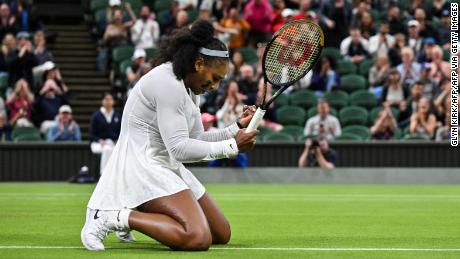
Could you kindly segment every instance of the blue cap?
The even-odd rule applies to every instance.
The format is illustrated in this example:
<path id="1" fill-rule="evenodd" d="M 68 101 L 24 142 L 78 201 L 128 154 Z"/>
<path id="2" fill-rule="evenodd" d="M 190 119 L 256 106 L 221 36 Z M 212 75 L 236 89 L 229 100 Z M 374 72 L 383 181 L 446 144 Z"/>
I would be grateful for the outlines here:
<path id="1" fill-rule="evenodd" d="M 432 37 L 428 37 L 424 39 L 424 44 L 429 45 L 435 45 L 436 43 L 434 38 Z"/>
<path id="2" fill-rule="evenodd" d="M 21 31 L 17 33 L 16 38 L 19 39 L 24 38 L 29 39 L 31 35 L 26 31 Z"/>

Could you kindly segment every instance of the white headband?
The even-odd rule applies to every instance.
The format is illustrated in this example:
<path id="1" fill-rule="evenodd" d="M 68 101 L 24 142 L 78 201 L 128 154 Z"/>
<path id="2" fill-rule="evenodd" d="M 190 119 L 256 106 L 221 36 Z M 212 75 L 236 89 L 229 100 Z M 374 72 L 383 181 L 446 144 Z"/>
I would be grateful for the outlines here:
<path id="1" fill-rule="evenodd" d="M 201 47 L 198 52 L 204 55 L 216 57 L 228 58 L 229 56 L 229 55 L 228 51 L 215 50 L 207 49 L 208 48 Z"/>

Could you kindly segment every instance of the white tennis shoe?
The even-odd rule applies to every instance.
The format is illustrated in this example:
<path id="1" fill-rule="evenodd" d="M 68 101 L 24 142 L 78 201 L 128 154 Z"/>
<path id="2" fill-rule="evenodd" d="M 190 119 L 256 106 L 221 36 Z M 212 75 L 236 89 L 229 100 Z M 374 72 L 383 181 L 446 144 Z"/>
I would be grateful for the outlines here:
<path id="1" fill-rule="evenodd" d="M 86 220 L 84 227 L 81 232 L 81 240 L 86 249 L 91 250 L 104 250 L 103 242 L 108 234 L 114 231 L 126 231 L 121 223 L 119 216 L 120 211 L 114 211 L 94 210 L 87 207 Z"/>

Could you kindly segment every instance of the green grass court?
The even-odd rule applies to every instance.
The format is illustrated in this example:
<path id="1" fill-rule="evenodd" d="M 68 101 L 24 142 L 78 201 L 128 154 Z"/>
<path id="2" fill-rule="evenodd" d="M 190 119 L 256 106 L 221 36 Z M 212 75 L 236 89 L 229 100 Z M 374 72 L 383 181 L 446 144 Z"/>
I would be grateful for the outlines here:
<path id="1" fill-rule="evenodd" d="M 212 258 L 370 258 L 460 258 L 460 187 L 453 185 L 207 185 L 208 191 L 221 206 L 232 226 L 232 240 L 228 246 L 213 246 L 209 252 L 173 252 L 140 234 L 134 233 L 139 241 L 134 244 L 121 244 L 111 234 L 104 244 L 110 249 L 103 252 L 90 252 L 83 249 L 80 240 L 80 231 L 84 221 L 85 206 L 94 186 L 90 185 L 50 184 L 0 184 L 0 258 Z"/>

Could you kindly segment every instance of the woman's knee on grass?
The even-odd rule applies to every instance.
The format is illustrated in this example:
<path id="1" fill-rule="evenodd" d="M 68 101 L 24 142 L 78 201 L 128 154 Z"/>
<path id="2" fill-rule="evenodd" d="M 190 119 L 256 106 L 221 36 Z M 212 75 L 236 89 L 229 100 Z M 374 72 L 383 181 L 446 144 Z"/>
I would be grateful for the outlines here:
<path id="1" fill-rule="evenodd" d="M 209 228 L 199 228 L 201 229 L 196 229 L 188 231 L 185 231 L 179 243 L 171 248 L 175 250 L 194 251 L 204 251 L 208 250 L 211 245 L 212 241 L 212 237 Z"/>
<path id="2" fill-rule="evenodd" d="M 229 223 L 226 219 L 225 222 L 221 223 L 223 224 L 217 228 L 212 229 L 212 243 L 215 244 L 226 244 L 230 241 L 231 237 L 231 228 Z"/>

